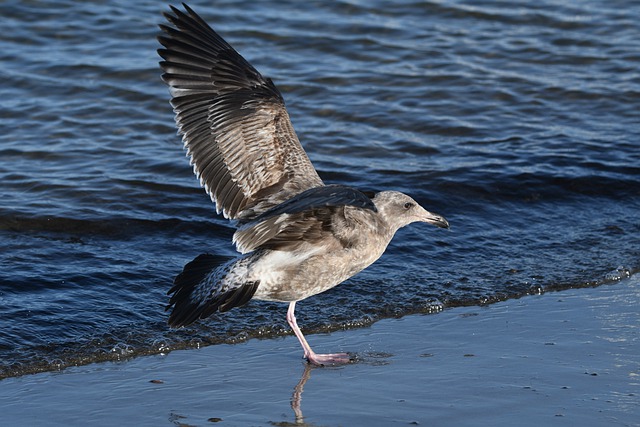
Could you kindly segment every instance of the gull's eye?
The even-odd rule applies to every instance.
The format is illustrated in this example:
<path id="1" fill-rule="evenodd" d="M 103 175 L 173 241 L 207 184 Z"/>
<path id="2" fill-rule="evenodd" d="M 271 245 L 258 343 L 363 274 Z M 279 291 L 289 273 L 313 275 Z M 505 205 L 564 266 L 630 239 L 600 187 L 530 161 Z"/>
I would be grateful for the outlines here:
<path id="1" fill-rule="evenodd" d="M 407 210 L 412 209 L 410 208 L 414 207 L 414 203 L 408 202 L 404 204 L 404 208 Z"/>

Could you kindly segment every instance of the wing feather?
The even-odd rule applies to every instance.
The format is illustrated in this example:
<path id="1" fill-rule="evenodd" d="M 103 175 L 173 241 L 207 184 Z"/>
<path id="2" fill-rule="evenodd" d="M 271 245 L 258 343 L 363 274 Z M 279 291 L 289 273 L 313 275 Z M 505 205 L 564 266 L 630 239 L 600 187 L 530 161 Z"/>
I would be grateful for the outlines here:
<path id="1" fill-rule="evenodd" d="M 171 25 L 159 25 L 164 34 L 158 38 L 163 47 L 157 51 L 163 59 L 160 64 L 164 72 L 163 79 L 169 86 L 178 127 L 195 173 L 220 212 L 228 218 L 249 221 L 305 190 L 324 185 L 299 142 L 291 123 L 281 95 L 270 79 L 266 79 L 198 16 L 193 10 L 184 4 L 186 12 L 171 6 L 172 13 L 164 13 Z"/>

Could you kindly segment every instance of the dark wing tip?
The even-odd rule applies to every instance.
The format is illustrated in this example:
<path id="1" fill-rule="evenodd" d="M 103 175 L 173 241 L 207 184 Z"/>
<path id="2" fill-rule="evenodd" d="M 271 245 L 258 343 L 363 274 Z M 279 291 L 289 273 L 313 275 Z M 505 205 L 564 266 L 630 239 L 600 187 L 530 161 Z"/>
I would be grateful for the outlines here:
<path id="1" fill-rule="evenodd" d="M 209 293 L 206 286 L 203 291 L 199 285 L 205 280 L 214 269 L 228 261 L 228 257 L 206 254 L 201 254 L 192 261 L 185 265 L 182 272 L 176 276 L 173 287 L 167 292 L 172 296 L 165 310 L 172 310 L 168 320 L 169 326 L 176 328 L 187 326 L 200 319 L 205 319 L 217 311 L 224 312 L 236 307 L 244 306 L 253 297 L 260 283 L 259 281 L 242 283 L 224 292 L 218 293 L 214 283 Z"/>
<path id="2" fill-rule="evenodd" d="M 207 276 L 213 269 L 227 261 L 230 258 L 208 254 L 202 254 L 184 266 L 183 271 L 175 277 L 173 287 L 166 293 L 171 296 L 169 303 L 166 307 L 165 311 L 172 309 L 168 322 L 170 326 L 175 327 L 185 326 L 194 322 L 202 315 L 202 301 L 197 301 L 192 298 L 192 294 L 194 290 Z"/>
<path id="3" fill-rule="evenodd" d="M 171 22 L 176 23 L 176 21 L 182 20 L 189 19 L 189 16 L 175 6 L 170 4 L 169 7 L 173 15 L 168 12 L 163 12 L 164 17 Z M 198 15 L 185 3 L 183 1 L 182 5 L 187 13 L 193 18 L 197 19 Z"/>

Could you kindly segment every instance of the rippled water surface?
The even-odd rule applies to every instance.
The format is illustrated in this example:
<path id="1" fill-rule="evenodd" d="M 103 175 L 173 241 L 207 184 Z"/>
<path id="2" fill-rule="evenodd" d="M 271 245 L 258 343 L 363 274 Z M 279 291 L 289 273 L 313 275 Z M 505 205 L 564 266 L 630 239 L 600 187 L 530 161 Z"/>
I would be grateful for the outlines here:
<path id="1" fill-rule="evenodd" d="M 324 181 L 373 189 L 397 189 L 413 195 L 423 206 L 447 216 L 452 226 L 449 232 L 418 224 L 400 231 L 381 260 L 339 287 L 299 304 L 298 320 L 308 332 L 364 325 L 382 317 L 439 310 L 443 307 L 484 303 L 557 289 L 604 284 L 634 274 L 640 267 L 640 92 L 640 5 L 607 1 L 571 2 L 544 0 L 513 4 L 498 1 L 404 2 L 203 2 L 190 4 L 263 74 L 272 77 L 284 95 L 297 133 Z M 219 216 L 193 176 L 175 129 L 167 90 L 160 78 L 156 38 L 165 4 L 152 2 L 34 2 L 1 3 L 0 194 L 0 377 L 193 346 L 287 333 L 284 304 L 257 302 L 177 332 L 166 327 L 166 292 L 184 264 L 205 251 L 233 255 L 231 226 Z"/>

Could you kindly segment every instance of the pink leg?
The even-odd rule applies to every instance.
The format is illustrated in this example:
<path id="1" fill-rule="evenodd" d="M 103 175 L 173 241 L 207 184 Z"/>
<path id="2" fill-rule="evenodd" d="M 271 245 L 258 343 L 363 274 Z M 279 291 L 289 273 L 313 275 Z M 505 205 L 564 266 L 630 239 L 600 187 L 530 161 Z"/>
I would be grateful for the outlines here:
<path id="1" fill-rule="evenodd" d="M 345 364 L 351 362 L 352 358 L 346 353 L 322 354 L 317 354 L 313 351 L 303 335 L 297 323 L 294 313 L 296 301 L 290 303 L 287 313 L 287 320 L 293 331 L 303 347 L 304 353 L 304 358 L 311 364 L 320 366 L 327 365 Z"/>

